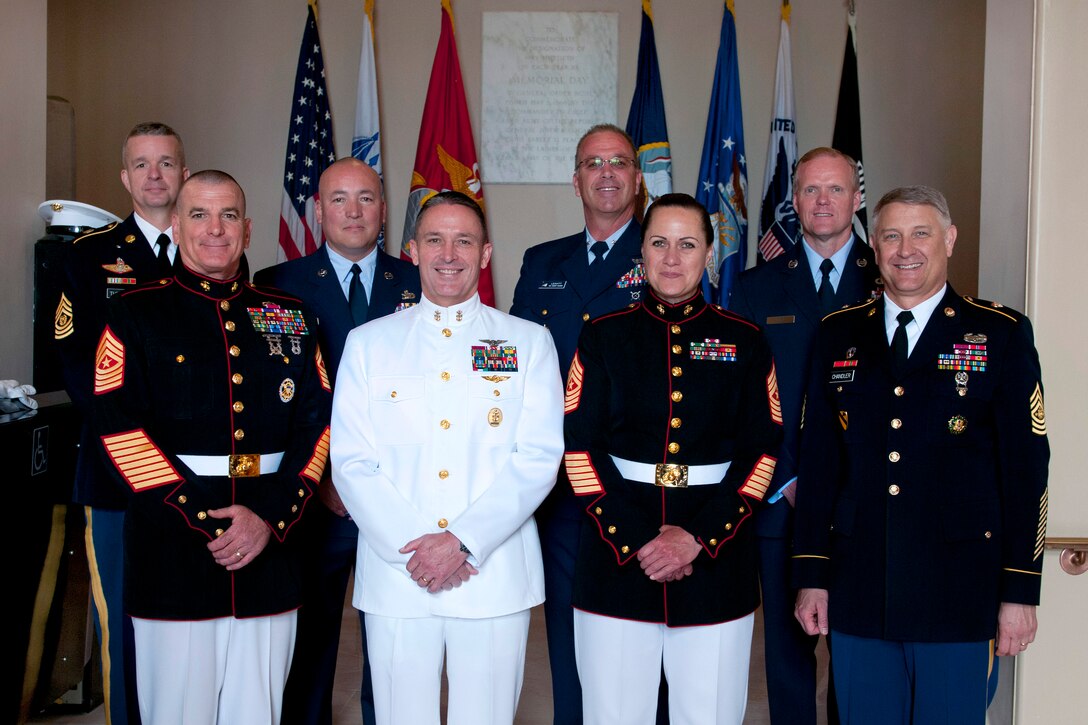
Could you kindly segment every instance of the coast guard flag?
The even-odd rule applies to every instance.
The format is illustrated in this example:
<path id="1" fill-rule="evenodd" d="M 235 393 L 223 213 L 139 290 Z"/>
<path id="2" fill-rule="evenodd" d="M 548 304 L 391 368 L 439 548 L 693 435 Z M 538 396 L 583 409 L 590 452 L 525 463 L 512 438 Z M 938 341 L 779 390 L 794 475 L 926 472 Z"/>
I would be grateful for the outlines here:
<path id="1" fill-rule="evenodd" d="M 380 128 L 376 73 L 373 12 L 374 8 L 374 0 L 365 0 L 361 39 L 361 47 L 355 123 L 351 153 L 353 157 L 362 161 L 372 167 L 381 178 L 382 172 L 380 150 Z M 377 240 L 379 249 L 384 249 L 384 226 Z"/>
<path id="2" fill-rule="evenodd" d="M 733 281 L 746 264 L 747 209 L 745 200 L 747 187 L 739 74 L 737 59 L 735 18 L 733 0 L 726 0 L 720 36 L 720 42 L 701 161 L 696 199 L 703 204 L 711 216 L 715 234 L 713 255 L 703 279 L 704 294 L 708 300 L 726 306 Z"/>
<path id="3" fill-rule="evenodd" d="M 642 0 L 642 21 L 636 85 L 625 129 L 634 142 L 643 179 L 644 211 L 657 197 L 672 192 L 671 154 L 667 130 L 661 81 L 657 59 L 651 0 Z"/>
<path id="4" fill-rule="evenodd" d="M 854 232 L 862 241 L 867 241 L 867 222 L 865 180 L 862 162 L 862 147 L 857 57 L 856 52 L 856 16 L 851 2 L 851 9 L 848 13 L 848 28 L 833 137 L 832 147 L 853 157 L 857 163 L 860 182 L 861 204 L 854 216 Z"/>
<path id="5" fill-rule="evenodd" d="M 782 6 L 775 84 L 775 99 L 769 138 L 760 221 L 757 263 L 766 262 L 781 254 L 795 243 L 798 229 L 798 219 L 792 204 L 792 191 L 793 177 L 798 154 L 792 81 L 789 21 L 791 7 L 788 3 Z"/>
<path id="6" fill-rule="evenodd" d="M 297 66 L 286 153 L 277 260 L 283 261 L 307 255 L 316 250 L 323 240 L 320 227 L 316 220 L 314 209 L 319 177 L 326 167 L 335 160 L 331 117 L 325 83 L 325 76 L 314 3 L 310 2 Z"/>
<path id="7" fill-rule="evenodd" d="M 408 246 L 421 205 L 434 194 L 444 190 L 454 190 L 466 194 L 484 208 L 483 191 L 456 47 L 451 0 L 441 0 L 442 15 L 440 36 L 432 68 L 422 119 L 406 215 L 401 257 L 408 260 Z M 479 277 L 479 293 L 482 303 L 494 307 L 495 301 L 490 268 L 484 268 Z"/>

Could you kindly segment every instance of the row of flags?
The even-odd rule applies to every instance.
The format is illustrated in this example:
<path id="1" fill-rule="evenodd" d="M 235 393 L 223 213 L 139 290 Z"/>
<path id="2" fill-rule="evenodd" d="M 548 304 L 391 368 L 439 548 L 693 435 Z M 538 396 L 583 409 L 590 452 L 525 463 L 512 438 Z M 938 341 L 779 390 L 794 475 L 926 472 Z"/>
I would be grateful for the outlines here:
<path id="1" fill-rule="evenodd" d="M 725 0 L 717 59 L 695 196 L 708 210 L 714 227 L 713 254 L 703 279 L 704 295 L 710 300 L 726 306 L 733 282 L 747 262 L 747 229 L 749 221 L 746 162 L 739 77 L 734 0 Z M 790 3 L 782 4 L 775 82 L 774 101 L 759 218 L 757 263 L 764 263 L 792 248 L 799 240 L 799 224 L 792 202 L 792 186 L 798 154 L 790 49 Z M 642 31 L 635 93 L 626 129 L 635 141 L 646 185 L 647 206 L 656 196 L 671 190 L 671 165 L 652 21 L 651 0 L 643 0 Z M 865 241 L 865 198 L 857 72 L 855 7 L 849 3 L 847 38 L 832 146 L 857 160 L 861 182 L 862 204 L 854 220 L 855 233 Z"/>
<path id="2" fill-rule="evenodd" d="M 695 197 L 707 208 L 714 226 L 713 256 L 702 282 L 707 299 L 726 305 L 733 281 L 747 263 L 748 197 L 734 2 L 725 0 L 716 65 Z M 432 194 L 448 189 L 461 191 L 484 206 L 483 191 L 456 46 L 451 0 L 441 0 L 441 31 L 432 68 L 417 147 L 400 255 L 405 258 L 419 208 Z M 286 153 L 278 258 L 283 261 L 312 253 L 324 241 L 314 211 L 319 176 L 335 158 L 332 130 L 314 0 L 310 0 L 297 69 Z M 790 249 L 799 239 L 798 219 L 792 205 L 792 185 L 798 151 L 794 110 L 790 45 L 790 4 L 782 5 L 775 83 L 775 95 L 759 219 L 758 263 L 768 261 Z M 672 191 L 672 165 L 653 25 L 652 0 L 642 0 L 642 20 L 636 84 L 625 128 L 634 141 L 643 178 L 644 210 L 657 197 Z M 351 155 L 369 164 L 381 175 L 380 131 L 374 41 L 373 0 L 365 0 L 357 104 Z M 856 54 L 856 15 L 850 2 L 846 43 L 832 146 L 857 159 L 863 200 L 854 221 L 856 233 L 865 240 L 865 203 Z M 480 278 L 480 297 L 485 304 L 495 305 L 490 268 Z"/>
<path id="3" fill-rule="evenodd" d="M 314 0 L 309 0 L 305 27 L 297 67 L 286 155 L 278 255 L 279 262 L 311 254 L 324 241 L 314 211 L 319 176 L 335 159 L 331 119 Z M 462 191 L 484 207 L 482 186 L 456 46 L 451 0 L 441 0 L 442 15 L 440 36 L 432 68 L 417 147 L 400 256 L 408 259 L 407 247 L 420 206 L 432 195 L 444 190 Z M 381 175 L 381 145 L 375 57 L 373 0 L 365 0 L 355 127 L 351 154 L 371 166 Z M 483 304 L 496 305 L 490 268 L 483 270 L 479 280 L 479 293 Z M 384 237 L 378 239 L 384 249 Z"/>

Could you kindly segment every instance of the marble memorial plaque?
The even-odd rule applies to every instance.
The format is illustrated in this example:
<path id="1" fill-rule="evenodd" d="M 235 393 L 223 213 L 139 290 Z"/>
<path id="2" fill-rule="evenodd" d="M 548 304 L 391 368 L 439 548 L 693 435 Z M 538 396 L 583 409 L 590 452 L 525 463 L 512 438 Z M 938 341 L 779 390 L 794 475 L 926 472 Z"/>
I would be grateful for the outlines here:
<path id="1" fill-rule="evenodd" d="M 483 14 L 481 172 L 486 183 L 571 183 L 576 143 L 588 128 L 597 123 L 616 121 L 618 14 L 598 12 L 487 12 Z"/>

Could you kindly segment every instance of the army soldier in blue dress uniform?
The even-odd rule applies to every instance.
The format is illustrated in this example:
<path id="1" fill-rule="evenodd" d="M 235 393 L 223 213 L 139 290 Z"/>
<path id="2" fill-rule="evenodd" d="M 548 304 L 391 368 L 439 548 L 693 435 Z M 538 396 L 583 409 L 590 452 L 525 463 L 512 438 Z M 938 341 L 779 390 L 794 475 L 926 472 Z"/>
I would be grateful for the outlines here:
<path id="1" fill-rule="evenodd" d="M 276 724 L 294 642 L 295 612 L 301 597 L 298 555 L 291 534 L 321 477 L 327 459 L 331 389 L 315 334 L 316 324 L 297 299 L 247 284 L 239 268 L 251 232 L 243 193 L 231 176 L 215 170 L 194 174 L 182 187 L 173 226 L 182 257 L 173 277 L 121 294 L 111 305 L 94 361 L 94 391 L 99 442 L 127 493 L 125 585 L 126 607 L 134 622 L 141 716 L 148 723 L 215 722 Z"/>
<path id="2" fill-rule="evenodd" d="M 958 295 L 947 282 L 947 263 L 957 236 L 943 194 L 922 186 L 895 189 L 884 196 L 873 210 L 874 250 L 885 285 L 884 298 L 828 315 L 817 337 L 808 387 L 800 463 L 793 579 L 800 589 L 795 615 L 809 634 L 831 632 L 835 687 L 842 723 L 984 723 L 987 700 L 987 673 L 993 655 L 1017 655 L 1034 640 L 1046 523 L 1048 446 L 1039 361 L 1028 319 L 1004 306 Z"/>
<path id="3" fill-rule="evenodd" d="M 661 196 L 646 213 L 642 248 L 650 290 L 640 303 L 591 321 L 583 330 L 567 382 L 565 465 L 584 517 L 573 594 L 578 671 L 583 685 L 584 722 L 617 725 L 653 723 L 662 664 L 669 682 L 669 718 L 674 724 L 740 723 L 743 719 L 754 612 L 759 604 L 757 550 L 751 519 L 772 478 L 783 424 L 771 351 L 757 326 L 704 300 L 700 290 L 701 275 L 711 252 L 712 226 L 704 208 L 687 194 Z"/>
<path id="4" fill-rule="evenodd" d="M 132 198 L 133 212 L 127 218 L 76 238 L 67 258 L 61 296 L 55 312 L 55 337 L 63 368 L 66 390 L 88 420 L 92 404 L 94 346 L 105 324 L 107 302 L 114 295 L 168 275 L 177 250 L 172 238 L 171 217 L 182 181 L 188 176 L 182 141 L 175 130 L 163 123 L 140 123 L 131 130 L 122 147 L 121 181 Z M 73 500 L 85 506 L 87 522 L 86 539 L 95 615 L 101 646 L 106 717 L 114 725 L 139 721 L 132 658 L 132 627 L 123 614 L 122 534 L 126 493 L 114 482 L 100 457 L 89 421 L 83 427 Z"/>

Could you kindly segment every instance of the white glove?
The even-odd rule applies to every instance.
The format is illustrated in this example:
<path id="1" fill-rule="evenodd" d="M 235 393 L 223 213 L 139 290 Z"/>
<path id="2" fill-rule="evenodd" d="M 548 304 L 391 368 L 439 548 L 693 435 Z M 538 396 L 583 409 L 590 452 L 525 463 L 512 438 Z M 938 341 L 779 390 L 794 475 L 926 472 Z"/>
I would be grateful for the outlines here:
<path id="1" fill-rule="evenodd" d="M 32 385 L 20 384 L 15 380 L 0 380 L 0 412 L 8 413 L 26 410 L 35 410 L 39 407 L 37 401 L 30 397 L 36 393 L 36 389 Z"/>

